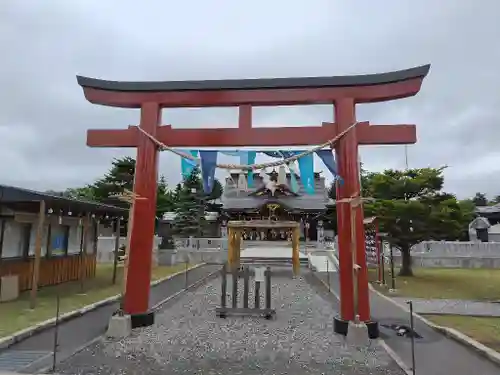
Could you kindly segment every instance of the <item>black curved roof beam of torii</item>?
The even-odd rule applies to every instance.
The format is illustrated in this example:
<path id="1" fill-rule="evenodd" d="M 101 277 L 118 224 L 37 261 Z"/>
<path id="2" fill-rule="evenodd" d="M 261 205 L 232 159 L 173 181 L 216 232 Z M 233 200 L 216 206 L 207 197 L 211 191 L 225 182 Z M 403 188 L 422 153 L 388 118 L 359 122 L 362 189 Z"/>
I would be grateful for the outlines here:
<path id="1" fill-rule="evenodd" d="M 86 98 L 92 103 L 118 107 L 139 108 L 143 102 L 158 102 L 162 107 L 189 107 L 234 106 L 247 104 L 264 105 L 330 104 L 340 97 L 350 96 L 360 103 L 383 101 L 413 96 L 419 91 L 423 80 L 429 72 L 430 64 L 387 73 L 344 76 L 288 78 L 236 79 L 222 80 L 173 81 L 153 82 L 135 82 L 113 81 L 77 76 L 78 83 L 84 90 Z"/>

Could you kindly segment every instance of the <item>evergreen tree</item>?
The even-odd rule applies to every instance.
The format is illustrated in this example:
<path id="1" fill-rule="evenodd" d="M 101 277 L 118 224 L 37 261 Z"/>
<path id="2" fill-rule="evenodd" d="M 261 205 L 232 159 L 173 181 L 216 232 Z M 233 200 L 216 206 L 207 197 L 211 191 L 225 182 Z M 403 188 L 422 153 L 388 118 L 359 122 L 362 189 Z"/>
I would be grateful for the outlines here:
<path id="1" fill-rule="evenodd" d="M 205 197 L 200 177 L 199 169 L 195 168 L 189 177 L 185 179 L 182 186 L 178 192 L 178 197 L 175 203 L 176 209 L 175 208 L 176 218 L 173 227 L 174 234 L 183 237 L 195 236 L 200 237 L 203 233 L 203 229 L 205 222 Z"/>
<path id="2" fill-rule="evenodd" d="M 214 179 L 213 183 L 214 181 L 212 192 L 206 196 L 206 200 L 215 200 L 221 198 L 221 197 L 223 194 L 223 187 L 221 183 L 218 179 Z"/>
<path id="3" fill-rule="evenodd" d="M 180 183 L 179 182 L 176 186 L 175 190 L 173 192 L 173 201 L 176 202 L 177 202 L 180 196 L 180 193 L 182 189 L 182 184 Z"/>
<path id="4" fill-rule="evenodd" d="M 157 200 L 157 206 L 156 217 L 161 219 L 166 212 L 170 212 L 174 210 L 174 199 L 173 192 L 169 190 L 164 176 L 160 176 L 158 183 Z"/>
<path id="5" fill-rule="evenodd" d="M 395 247 L 401 251 L 402 259 L 402 266 L 400 270 L 400 275 L 407 276 L 413 276 L 411 264 L 411 249 L 413 245 L 426 240 L 457 240 L 467 235 L 468 225 L 473 218 L 473 210 L 471 206 L 458 201 L 454 195 L 442 191 L 444 180 L 442 172 L 444 168 L 424 168 L 420 169 L 410 169 L 405 171 L 387 170 L 382 173 L 368 173 L 365 177 L 363 189 L 367 197 L 374 197 L 376 201 L 364 203 L 365 216 L 375 216 L 379 218 L 380 231 L 388 233 L 388 241 Z"/>
<path id="6" fill-rule="evenodd" d="M 76 197 L 79 196 L 83 198 L 88 197 L 96 201 L 121 207 L 128 208 L 129 204 L 111 196 L 123 193 L 125 189 L 133 191 L 134 178 L 136 163 L 135 159 L 131 157 L 125 157 L 113 159 L 111 168 L 103 177 L 99 179 L 93 184 L 83 188 L 77 189 L 72 189 L 69 193 Z M 157 209 L 156 218 L 160 220 L 165 212 L 173 210 L 173 202 L 170 196 L 166 182 L 162 175 L 158 181 L 157 200 Z"/>
<path id="7" fill-rule="evenodd" d="M 399 271 L 401 275 L 409 276 L 413 274 L 411 264 L 411 249 L 413 245 L 426 240 L 458 240 L 468 237 L 468 225 L 473 218 L 474 208 L 472 201 L 458 201 L 454 195 L 442 191 L 444 180 L 442 172 L 444 168 L 424 168 L 422 169 L 410 169 L 405 171 L 389 170 L 373 173 L 361 169 L 362 196 L 374 198 L 375 202 L 367 202 L 363 204 L 365 217 L 375 216 L 379 219 L 380 231 L 388 233 L 387 239 L 395 248 L 400 250 L 402 255 L 402 267 Z M 329 208 L 328 214 L 337 233 L 336 206 Z M 328 196 L 332 199 L 336 198 L 335 186 L 333 183 L 328 191 Z"/>
<path id="8" fill-rule="evenodd" d="M 481 207 L 482 206 L 487 206 L 488 204 L 488 200 L 486 196 L 486 194 L 478 192 L 477 192 L 473 198 L 472 199 L 472 200 L 476 207 L 477 206 Z"/>
<path id="9" fill-rule="evenodd" d="M 126 188 L 131 191 L 133 190 L 134 176 L 136 163 L 135 159 L 128 157 L 124 157 L 122 158 L 116 158 L 112 161 L 112 165 L 109 171 L 101 178 L 96 181 L 91 187 L 94 196 L 97 201 L 108 204 L 111 204 L 123 207 L 127 207 L 129 205 L 111 196 L 123 193 Z"/>
<path id="10" fill-rule="evenodd" d="M 76 188 L 69 188 L 65 190 L 62 194 L 64 196 L 69 198 L 76 199 L 91 201 L 95 201 L 96 200 L 93 189 L 91 186 L 87 185 L 87 186 Z"/>

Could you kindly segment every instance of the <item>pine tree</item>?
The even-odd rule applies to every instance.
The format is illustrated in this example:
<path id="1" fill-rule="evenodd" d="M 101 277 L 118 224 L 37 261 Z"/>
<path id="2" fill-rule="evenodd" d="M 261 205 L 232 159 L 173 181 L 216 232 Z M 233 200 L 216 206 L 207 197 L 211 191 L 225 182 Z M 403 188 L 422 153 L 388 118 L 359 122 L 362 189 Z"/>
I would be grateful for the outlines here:
<path id="1" fill-rule="evenodd" d="M 64 193 L 73 198 L 92 200 L 125 208 L 129 208 L 128 204 L 116 198 L 112 198 L 113 195 L 117 195 L 123 193 L 125 189 L 132 191 L 133 190 L 136 161 L 130 157 L 125 157 L 121 158 L 115 158 L 109 171 L 101 178 L 96 181 L 92 184 L 82 188 L 69 189 Z M 158 183 L 157 198 L 157 207 L 156 218 L 161 219 L 164 213 L 173 209 L 173 197 L 169 190 L 164 176 L 160 176 Z"/>
<path id="2" fill-rule="evenodd" d="M 94 196 L 97 201 L 124 207 L 128 207 L 127 204 L 115 198 L 110 198 L 114 195 L 121 194 L 126 189 L 133 190 L 134 176 L 136 163 L 134 158 L 128 157 L 124 157 L 122 158 L 116 158 L 112 161 L 112 165 L 109 171 L 101 178 L 96 181 L 91 187 Z"/>
<path id="3" fill-rule="evenodd" d="M 169 190 L 165 177 L 162 174 L 158 182 L 157 199 L 157 203 L 156 218 L 162 218 L 165 213 L 169 212 L 174 210 L 174 201 L 173 192 Z"/>
<path id="4" fill-rule="evenodd" d="M 205 222 L 205 206 L 203 189 L 199 173 L 199 169 L 195 168 L 189 177 L 185 179 L 179 192 L 177 201 L 175 203 L 176 208 L 175 210 L 176 216 L 173 227 L 174 234 L 183 237 L 195 236 L 200 237 L 203 233 L 203 229 Z"/>

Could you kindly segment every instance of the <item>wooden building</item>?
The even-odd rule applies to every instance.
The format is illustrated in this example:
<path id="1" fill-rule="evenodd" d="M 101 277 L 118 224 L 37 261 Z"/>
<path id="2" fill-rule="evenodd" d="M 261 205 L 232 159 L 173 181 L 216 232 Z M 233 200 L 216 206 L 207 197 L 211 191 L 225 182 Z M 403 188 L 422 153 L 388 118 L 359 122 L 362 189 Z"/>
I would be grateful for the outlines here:
<path id="1" fill-rule="evenodd" d="M 8 276 L 17 275 L 19 291 L 32 289 L 34 280 L 39 287 L 57 284 L 79 279 L 81 277 L 89 278 L 95 276 L 97 237 L 101 225 L 109 226 L 117 218 L 127 217 L 127 210 L 113 206 L 71 199 L 9 186 L 0 185 L 0 278 Z"/>

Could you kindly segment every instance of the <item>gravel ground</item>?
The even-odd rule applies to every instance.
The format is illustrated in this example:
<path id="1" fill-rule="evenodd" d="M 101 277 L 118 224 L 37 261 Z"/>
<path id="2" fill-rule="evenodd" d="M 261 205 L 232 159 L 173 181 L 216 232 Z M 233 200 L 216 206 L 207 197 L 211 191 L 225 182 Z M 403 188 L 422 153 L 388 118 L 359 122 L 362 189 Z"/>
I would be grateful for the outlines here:
<path id="1" fill-rule="evenodd" d="M 135 332 L 132 337 L 117 342 L 103 340 L 91 346 L 59 365 L 57 374 L 170 374 L 273 375 L 344 374 L 403 375 L 403 372 L 377 343 L 373 342 L 369 348 L 350 346 L 333 333 L 332 319 L 336 315 L 331 302 L 316 292 L 316 288 L 301 277 L 296 279 L 275 277 L 273 281 L 273 306 L 278 311 L 276 320 L 268 321 L 262 318 L 234 317 L 223 319 L 215 318 L 215 309 L 220 301 L 220 280 L 214 280 L 198 289 L 186 294 L 157 315 L 155 325 Z"/>

